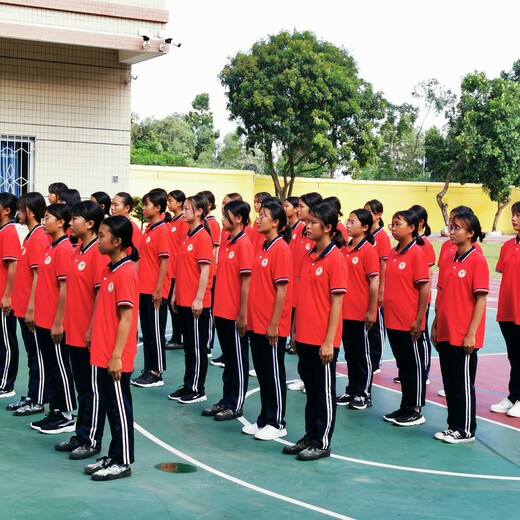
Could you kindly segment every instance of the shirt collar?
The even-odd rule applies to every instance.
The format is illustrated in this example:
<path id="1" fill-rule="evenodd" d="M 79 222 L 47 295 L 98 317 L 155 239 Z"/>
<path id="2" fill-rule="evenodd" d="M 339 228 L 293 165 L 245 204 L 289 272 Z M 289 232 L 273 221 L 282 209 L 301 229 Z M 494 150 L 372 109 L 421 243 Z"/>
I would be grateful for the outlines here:
<path id="1" fill-rule="evenodd" d="M 245 233 L 242 229 L 231 241 L 229 236 L 228 238 L 229 244 L 233 244 L 237 242 L 241 237 L 245 235 Z"/>
<path id="2" fill-rule="evenodd" d="M 150 226 L 149 224 L 148 228 L 148 232 L 149 231 L 153 230 L 159 226 L 166 224 L 164 220 L 160 220 L 154 224 Z"/>
<path id="3" fill-rule="evenodd" d="M 10 225 L 10 224 L 14 224 L 14 221 L 12 220 L 8 221 L 7 223 L 0 227 L 0 231 L 1 230 Z"/>
<path id="4" fill-rule="evenodd" d="M 86 253 L 96 242 L 97 244 L 98 238 L 96 237 L 92 239 L 86 246 L 84 245 L 80 250 L 81 253 Z"/>
<path id="5" fill-rule="evenodd" d="M 203 224 L 198 225 L 192 232 L 188 231 L 188 237 L 192 237 L 196 234 L 202 229 L 204 228 Z"/>
<path id="6" fill-rule="evenodd" d="M 180 220 L 183 216 L 183 215 L 182 211 L 177 217 L 173 217 L 172 222 L 176 222 Z"/>
<path id="7" fill-rule="evenodd" d="M 517 234 L 516 239 L 515 239 L 517 244 L 520 243 L 520 235 Z"/>
<path id="8" fill-rule="evenodd" d="M 302 221 L 301 220 L 297 220 L 293 226 L 292 225 L 292 230 L 296 230 L 299 225 Z"/>
<path id="9" fill-rule="evenodd" d="M 282 239 L 282 234 L 280 234 L 276 236 L 268 246 L 267 244 L 267 240 L 265 240 L 263 246 L 263 250 L 266 251 L 270 249 L 276 242 Z"/>
<path id="10" fill-rule="evenodd" d="M 367 242 L 367 238 L 365 237 L 354 247 L 353 251 L 357 251 L 361 249 Z M 350 243 L 349 244 L 350 246 Z"/>
<path id="11" fill-rule="evenodd" d="M 62 242 L 69 239 L 68 235 L 65 234 L 63 235 L 55 241 L 54 240 L 51 244 L 51 247 L 55 247 L 56 246 Z"/>
<path id="12" fill-rule="evenodd" d="M 114 264 L 109 263 L 108 265 L 109 269 L 113 272 L 125 263 L 130 262 L 131 262 L 131 260 L 130 256 L 126 256 Z"/>
<path id="13" fill-rule="evenodd" d="M 410 250 L 416 243 L 416 241 L 414 238 L 403 250 L 399 251 L 397 250 L 397 246 L 395 249 L 398 254 L 404 254 Z"/>
<path id="14" fill-rule="evenodd" d="M 458 252 L 455 253 L 454 258 L 454 262 L 458 262 L 457 261 L 461 263 L 465 261 L 467 257 L 471 254 L 476 250 L 475 246 L 472 246 L 468 251 L 461 256 L 459 258 L 458 253 Z"/>
<path id="15" fill-rule="evenodd" d="M 331 242 L 322 252 L 319 256 L 319 258 L 323 258 L 327 256 L 332 250 L 335 246 L 334 242 Z M 317 252 L 316 251 L 316 246 L 314 246 L 314 247 L 309 253 L 309 254 Z"/>
<path id="16" fill-rule="evenodd" d="M 372 233 L 373 236 L 377 235 L 377 234 L 383 230 L 383 227 L 379 226 L 381 227 L 379 227 L 373 232 Z"/>
<path id="17" fill-rule="evenodd" d="M 29 231 L 30 232 L 26 235 L 25 239 L 28 240 L 37 229 L 42 227 L 42 224 L 37 224 L 33 229 Z"/>

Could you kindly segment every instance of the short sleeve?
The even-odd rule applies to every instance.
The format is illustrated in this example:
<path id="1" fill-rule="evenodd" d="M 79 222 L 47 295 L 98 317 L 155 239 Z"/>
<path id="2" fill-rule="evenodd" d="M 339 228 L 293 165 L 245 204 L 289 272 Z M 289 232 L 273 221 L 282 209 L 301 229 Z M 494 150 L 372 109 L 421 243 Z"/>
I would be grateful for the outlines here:
<path id="1" fill-rule="evenodd" d="M 74 251 L 70 244 L 63 244 L 63 247 L 59 248 L 59 250 L 55 251 L 54 257 L 55 271 L 55 276 L 59 281 L 66 280 L 68 274 L 71 267 L 71 262 Z"/>
<path id="2" fill-rule="evenodd" d="M 94 259 L 94 264 L 92 272 L 92 277 L 93 287 L 97 289 L 100 287 L 103 276 L 103 273 L 108 262 L 108 257 L 103 255 L 95 251 L 93 261 Z"/>
<path id="3" fill-rule="evenodd" d="M 342 254 L 340 252 L 335 258 L 330 267 L 331 267 L 329 274 L 329 292 L 337 294 L 343 294 L 347 292 L 347 283 L 348 275 L 347 264 Z"/>
<path id="4" fill-rule="evenodd" d="M 496 271 L 501 272 L 503 271 L 504 267 L 505 259 L 507 252 L 509 248 L 509 243 L 506 242 L 501 248 L 500 251 L 499 258 L 496 265 Z"/>
<path id="5" fill-rule="evenodd" d="M 196 244 L 196 256 L 198 264 L 211 264 L 213 256 L 213 243 L 207 232 L 204 229 L 198 232 L 202 234 Z"/>
<path id="6" fill-rule="evenodd" d="M 20 253 L 20 243 L 17 232 L 14 228 L 8 228 L 4 231 L 8 232 L 5 236 L 2 251 L 2 260 L 5 262 L 18 260 Z M 13 226 L 11 223 L 9 226 Z"/>
<path id="7" fill-rule="evenodd" d="M 249 239 L 244 236 L 239 243 L 241 244 L 239 258 L 239 270 L 240 274 L 249 274 L 251 273 L 253 257 L 253 247 Z"/>
<path id="8" fill-rule="evenodd" d="M 416 249 L 415 254 L 413 258 L 413 277 L 415 284 L 419 284 L 424 283 L 429 281 L 429 266 L 426 258 L 423 252 L 418 245 L 413 246 L 420 249 Z"/>
<path id="9" fill-rule="evenodd" d="M 272 280 L 274 284 L 283 283 L 288 283 L 292 277 L 292 260 L 289 248 L 289 246 L 283 242 L 277 245 L 280 247 L 273 248 L 271 259 L 272 266 L 271 271 Z"/>
<path id="10" fill-rule="evenodd" d="M 134 276 L 135 272 L 133 273 L 129 271 L 127 272 L 122 271 L 115 281 L 116 293 L 116 301 L 118 307 L 133 307 L 139 303 L 135 300 L 138 293 L 138 280 L 136 275 Z"/>
<path id="11" fill-rule="evenodd" d="M 489 294 L 489 268 L 486 260 L 484 256 L 477 253 L 478 255 L 475 261 L 473 281 L 473 293 Z"/>
<path id="12" fill-rule="evenodd" d="M 168 229 L 166 225 L 162 224 L 157 230 L 156 239 L 155 243 L 156 253 L 159 258 L 169 258 L 170 254 L 170 241 L 168 233 Z"/>
<path id="13" fill-rule="evenodd" d="M 369 278 L 380 274 L 380 265 L 376 249 L 372 245 L 367 244 L 363 247 L 367 247 L 366 252 L 363 264 L 366 276 Z"/>
<path id="14" fill-rule="evenodd" d="M 390 240 L 383 228 L 375 237 L 376 243 L 376 247 L 378 255 L 380 260 L 387 260 L 391 250 Z"/>

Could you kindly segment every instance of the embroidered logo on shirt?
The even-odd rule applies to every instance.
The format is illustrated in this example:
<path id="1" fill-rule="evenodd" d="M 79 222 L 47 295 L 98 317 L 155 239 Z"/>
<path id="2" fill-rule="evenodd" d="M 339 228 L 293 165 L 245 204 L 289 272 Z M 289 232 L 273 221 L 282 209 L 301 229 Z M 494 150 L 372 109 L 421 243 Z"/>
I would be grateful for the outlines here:
<path id="1" fill-rule="evenodd" d="M 307 243 L 305 247 L 306 247 L 306 250 L 310 250 L 311 248 L 311 244 L 309 243 Z"/>
<path id="2" fill-rule="evenodd" d="M 151 237 L 149 235 L 146 239 L 146 243 L 149 243 L 151 241 Z"/>
<path id="3" fill-rule="evenodd" d="M 229 259 L 233 259 L 235 255 L 234 251 L 233 251 L 229 253 L 228 257 Z"/>
<path id="4" fill-rule="evenodd" d="M 399 266 L 398 266 L 400 270 L 402 270 L 406 268 L 406 261 L 405 263 L 404 261 L 400 263 Z"/>
<path id="5" fill-rule="evenodd" d="M 266 258 L 264 258 L 261 263 L 262 266 L 264 267 L 268 265 L 268 259 Z"/>
<path id="6" fill-rule="evenodd" d="M 296 240 L 297 236 L 297 234 L 296 233 L 292 235 L 292 239 L 295 240 Z"/>
<path id="7" fill-rule="evenodd" d="M 110 282 L 107 289 L 110 293 L 114 291 L 114 283 L 112 282 Z"/>
<path id="8" fill-rule="evenodd" d="M 358 258 L 357 256 L 353 258 L 352 261 L 353 264 L 357 264 L 359 261 L 359 256 Z"/>
<path id="9" fill-rule="evenodd" d="M 189 244 L 187 248 L 187 251 L 192 251 L 193 249 L 193 244 Z"/>
<path id="10" fill-rule="evenodd" d="M 460 278 L 464 278 L 466 275 L 466 271 L 463 269 L 461 269 L 458 273 L 458 277 Z"/>
<path id="11" fill-rule="evenodd" d="M 316 276 L 320 276 L 323 272 L 323 268 L 322 267 L 318 267 L 315 272 Z"/>
<path id="12" fill-rule="evenodd" d="M 51 263 L 52 259 L 52 257 L 51 256 L 47 256 L 45 259 L 44 263 L 47 265 Z"/>
<path id="13" fill-rule="evenodd" d="M 84 270 L 86 266 L 86 262 L 83 261 L 78 264 L 78 269 L 79 271 L 83 271 Z"/>
<path id="14" fill-rule="evenodd" d="M 171 232 L 176 232 L 177 227 L 176 229 L 176 227 L 172 227 L 171 230 Z"/>

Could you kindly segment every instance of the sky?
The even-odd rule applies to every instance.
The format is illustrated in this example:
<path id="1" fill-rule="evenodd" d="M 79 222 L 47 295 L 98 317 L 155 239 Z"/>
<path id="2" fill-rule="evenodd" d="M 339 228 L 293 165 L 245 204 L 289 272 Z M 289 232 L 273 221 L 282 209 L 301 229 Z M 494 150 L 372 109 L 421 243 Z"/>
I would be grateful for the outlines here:
<path id="1" fill-rule="evenodd" d="M 225 91 L 217 77 L 229 58 L 239 52 L 247 52 L 254 42 L 284 30 L 311 30 L 319 38 L 346 49 L 357 63 L 360 76 L 393 103 L 415 102 L 411 95 L 414 85 L 434 77 L 457 93 L 463 76 L 476 70 L 485 72 L 489 77 L 495 77 L 503 70 L 509 70 L 515 60 L 520 59 L 520 39 L 518 35 L 520 4 L 514 0 L 435 0 L 298 0 L 263 0 L 259 2 L 244 0 L 204 0 L 192 1 L 166 0 L 166 8 L 171 12 L 167 32 L 181 48 L 171 47 L 169 54 L 134 66 L 133 75 L 138 77 L 132 84 L 132 109 L 140 118 L 149 117 L 161 118 L 174 112 L 187 113 L 191 108 L 191 103 L 197 94 L 208 91 L 216 128 L 224 135 L 236 127 L 228 118 Z M 425 127 L 442 124 L 442 120 L 429 118 Z"/>

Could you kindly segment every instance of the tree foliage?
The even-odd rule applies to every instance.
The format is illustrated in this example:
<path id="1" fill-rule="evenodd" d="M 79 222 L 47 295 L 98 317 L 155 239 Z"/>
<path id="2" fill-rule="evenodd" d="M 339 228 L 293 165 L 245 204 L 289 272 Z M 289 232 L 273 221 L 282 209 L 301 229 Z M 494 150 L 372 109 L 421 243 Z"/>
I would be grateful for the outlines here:
<path id="1" fill-rule="evenodd" d="M 354 61 L 347 51 L 318 39 L 310 32 L 283 32 L 254 44 L 250 52 L 238 54 L 231 58 L 219 75 L 221 82 L 226 88 L 231 119 L 237 122 L 240 135 L 244 135 L 248 147 L 261 149 L 277 194 L 282 197 L 291 194 L 295 176 L 307 174 L 325 168 L 332 173 L 340 166 L 354 172 L 375 157 L 376 145 L 374 129 L 382 115 L 383 100 L 380 94 L 373 92 L 371 85 L 360 78 Z"/>

